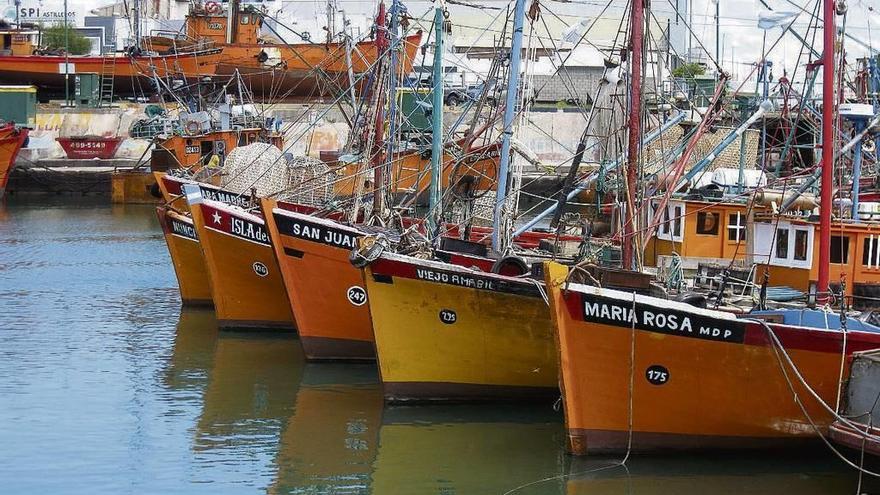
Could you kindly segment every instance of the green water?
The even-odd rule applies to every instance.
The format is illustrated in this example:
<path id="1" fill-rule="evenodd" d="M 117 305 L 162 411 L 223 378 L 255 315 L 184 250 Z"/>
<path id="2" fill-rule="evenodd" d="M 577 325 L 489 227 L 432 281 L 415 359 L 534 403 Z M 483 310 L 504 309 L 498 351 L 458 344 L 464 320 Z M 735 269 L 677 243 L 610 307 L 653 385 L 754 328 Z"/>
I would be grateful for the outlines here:
<path id="1" fill-rule="evenodd" d="M 0 494 L 171 494 L 280 493 L 315 494 L 502 494 L 525 484 L 516 494 L 614 494 L 855 493 L 859 476 L 822 449 L 795 454 L 764 453 L 732 456 L 632 457 L 625 467 L 608 468 L 620 458 L 576 459 L 564 454 L 562 416 L 548 405 L 440 406 L 383 407 L 376 369 L 372 365 L 306 364 L 295 336 L 218 332 L 212 311 L 181 310 L 173 271 L 152 207 L 108 207 L 105 200 L 67 198 L 50 202 L 11 198 L 0 213 Z"/>

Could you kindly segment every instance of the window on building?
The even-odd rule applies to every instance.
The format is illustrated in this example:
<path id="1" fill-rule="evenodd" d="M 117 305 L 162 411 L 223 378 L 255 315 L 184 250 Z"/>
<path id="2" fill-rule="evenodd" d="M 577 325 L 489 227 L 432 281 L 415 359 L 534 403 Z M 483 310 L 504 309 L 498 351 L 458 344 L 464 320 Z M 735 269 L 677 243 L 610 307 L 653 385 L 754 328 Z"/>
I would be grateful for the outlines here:
<path id="1" fill-rule="evenodd" d="M 697 234 L 712 235 L 718 235 L 720 214 L 719 213 L 703 212 L 699 212 L 697 215 L 697 224 L 696 228 Z"/>
<path id="2" fill-rule="evenodd" d="M 849 237 L 845 236 L 831 236 L 831 244 L 830 263 L 843 264 L 848 263 Z"/>
<path id="3" fill-rule="evenodd" d="M 793 260 L 803 261 L 807 260 L 808 246 L 808 231 L 804 230 L 796 229 L 795 232 Z"/>
<path id="4" fill-rule="evenodd" d="M 673 236 L 677 237 L 681 237 L 681 227 L 683 220 L 683 208 L 680 204 L 673 207 Z"/>
<path id="5" fill-rule="evenodd" d="M 776 258 L 784 259 L 788 259 L 788 244 L 789 232 L 787 228 L 783 229 L 777 229 L 776 236 L 776 248 L 775 252 Z"/>
<path id="6" fill-rule="evenodd" d="M 874 235 L 870 235 L 869 237 L 864 239 L 862 265 L 873 268 L 880 268 L 880 236 L 875 237 Z"/>
<path id="7" fill-rule="evenodd" d="M 742 215 L 740 211 L 734 214 L 729 214 L 728 228 L 728 239 L 732 241 L 742 241 L 746 240 L 746 231 L 745 216 Z"/>

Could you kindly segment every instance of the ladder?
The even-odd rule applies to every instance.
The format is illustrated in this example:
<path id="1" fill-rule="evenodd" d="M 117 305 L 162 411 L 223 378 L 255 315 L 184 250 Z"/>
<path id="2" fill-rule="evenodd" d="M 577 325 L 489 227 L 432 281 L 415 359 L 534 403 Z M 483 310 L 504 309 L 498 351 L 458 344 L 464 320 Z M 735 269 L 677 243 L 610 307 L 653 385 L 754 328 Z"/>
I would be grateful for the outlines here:
<path id="1" fill-rule="evenodd" d="M 111 107 L 114 91 L 115 69 L 117 57 L 115 51 L 115 45 L 107 45 L 105 48 L 105 53 L 102 60 L 102 66 L 98 107 Z"/>

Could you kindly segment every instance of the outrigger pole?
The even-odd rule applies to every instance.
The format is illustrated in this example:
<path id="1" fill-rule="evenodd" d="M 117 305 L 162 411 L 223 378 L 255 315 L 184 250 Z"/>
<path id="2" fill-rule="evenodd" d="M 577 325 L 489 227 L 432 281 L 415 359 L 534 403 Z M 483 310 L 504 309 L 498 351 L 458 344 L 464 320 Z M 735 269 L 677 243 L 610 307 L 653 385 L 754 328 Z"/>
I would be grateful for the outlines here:
<path id="1" fill-rule="evenodd" d="M 820 210 L 820 231 L 818 281 L 816 291 L 820 301 L 825 300 L 829 287 L 830 261 L 830 237 L 832 210 L 833 171 L 835 133 L 833 127 L 834 122 L 835 86 L 835 6 L 834 0 L 824 0 L 823 53 L 823 96 L 822 119 L 822 160 Z"/>
<path id="2" fill-rule="evenodd" d="M 511 140 L 519 86 L 525 11 L 525 0 L 516 0 L 514 16 L 514 26 L 512 34 L 508 80 L 508 84 L 503 122 L 502 146 L 497 181 L 495 206 L 493 216 L 493 224 L 492 245 L 493 249 L 500 252 L 504 250 L 503 241 L 505 237 L 502 232 L 510 166 L 511 154 Z"/>
<path id="3" fill-rule="evenodd" d="M 626 189 L 627 187 L 625 218 L 623 227 L 622 248 L 622 263 L 624 269 L 635 269 L 633 243 L 635 232 L 635 211 L 640 155 L 641 109 L 641 87 L 644 5 L 643 0 L 631 0 L 632 9 L 630 16 L 631 25 L 629 58 L 630 74 L 630 97 L 628 131 L 628 142 L 626 176 Z"/>
<path id="4" fill-rule="evenodd" d="M 441 194 L 441 170 L 443 154 L 443 84 L 444 80 L 443 59 L 444 9 L 444 0 L 437 0 L 435 6 L 434 26 L 435 30 L 435 44 L 432 81 L 432 142 L 431 165 L 431 181 L 429 191 L 428 233 L 429 237 L 436 234 L 440 224 L 441 212 L 439 211 Z"/>

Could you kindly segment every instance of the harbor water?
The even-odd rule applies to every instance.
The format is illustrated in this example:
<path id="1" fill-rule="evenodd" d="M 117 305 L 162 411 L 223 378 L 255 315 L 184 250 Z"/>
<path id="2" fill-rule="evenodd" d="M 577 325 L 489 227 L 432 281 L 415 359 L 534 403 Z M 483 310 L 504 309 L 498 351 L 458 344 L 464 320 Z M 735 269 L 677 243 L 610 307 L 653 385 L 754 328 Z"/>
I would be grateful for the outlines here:
<path id="1" fill-rule="evenodd" d="M 824 448 L 801 452 L 632 457 L 621 467 L 619 457 L 579 459 L 564 454 L 563 416 L 549 404 L 384 406 L 375 365 L 306 364 L 295 335 L 218 332 L 212 311 L 181 309 L 176 280 L 152 206 L 108 206 L 106 199 L 60 198 L 45 201 L 12 196 L 0 208 L 0 451 L 0 494 L 192 493 L 399 494 L 685 494 L 782 493 L 817 494 L 856 493 L 860 477 Z"/>

